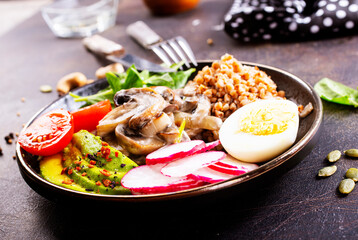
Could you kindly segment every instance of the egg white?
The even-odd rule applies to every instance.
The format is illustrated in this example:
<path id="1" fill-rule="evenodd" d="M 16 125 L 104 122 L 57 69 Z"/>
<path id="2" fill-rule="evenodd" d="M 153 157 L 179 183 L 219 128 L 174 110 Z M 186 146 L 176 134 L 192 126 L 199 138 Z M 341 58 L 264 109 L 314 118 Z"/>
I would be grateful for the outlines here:
<path id="1" fill-rule="evenodd" d="M 247 162 L 261 162 L 269 160 L 277 156 L 289 148 L 294 143 L 297 136 L 299 122 L 298 109 L 296 104 L 288 100 L 258 100 L 258 101 L 248 104 L 240 108 L 231 115 L 223 124 L 219 132 L 219 138 L 224 149 L 231 155 L 239 160 Z M 292 113 L 291 117 L 287 123 L 287 127 L 283 132 L 267 135 L 255 135 L 251 133 L 240 131 L 242 119 L 255 109 L 265 109 L 267 106 L 281 109 L 287 113 Z"/>

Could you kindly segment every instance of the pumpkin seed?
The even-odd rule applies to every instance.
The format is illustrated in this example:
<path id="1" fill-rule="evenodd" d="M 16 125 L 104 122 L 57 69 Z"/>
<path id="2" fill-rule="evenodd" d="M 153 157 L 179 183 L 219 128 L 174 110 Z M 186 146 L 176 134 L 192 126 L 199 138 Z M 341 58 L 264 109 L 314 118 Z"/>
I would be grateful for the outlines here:
<path id="1" fill-rule="evenodd" d="M 327 156 L 328 161 L 331 162 L 335 162 L 339 160 L 341 156 L 341 152 L 338 150 L 333 150 L 335 151 L 331 151 Z"/>
<path id="2" fill-rule="evenodd" d="M 352 179 L 348 178 L 349 179 L 345 179 L 341 181 L 339 185 L 339 189 L 340 193 L 344 194 L 348 194 L 353 190 L 355 186 L 355 182 Z"/>
<path id="3" fill-rule="evenodd" d="M 52 87 L 49 85 L 41 85 L 40 87 L 40 91 L 44 93 L 48 93 L 52 92 Z"/>
<path id="4" fill-rule="evenodd" d="M 347 149 L 349 150 L 345 150 L 344 153 L 346 155 L 350 157 L 358 157 L 358 149 Z"/>
<path id="5" fill-rule="evenodd" d="M 332 175 L 336 172 L 337 168 L 338 167 L 334 165 L 332 166 L 325 167 L 319 170 L 318 175 L 320 177 L 327 177 Z"/>
<path id="6" fill-rule="evenodd" d="M 356 168 L 349 168 L 347 171 L 345 176 L 348 178 L 352 179 L 355 183 L 356 182 L 358 181 L 358 169 Z"/>

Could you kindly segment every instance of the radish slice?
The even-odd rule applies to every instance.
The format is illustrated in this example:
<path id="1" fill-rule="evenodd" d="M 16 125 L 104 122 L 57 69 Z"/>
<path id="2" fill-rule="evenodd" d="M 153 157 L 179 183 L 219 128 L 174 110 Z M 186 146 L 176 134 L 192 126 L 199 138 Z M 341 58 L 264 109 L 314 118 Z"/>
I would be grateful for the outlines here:
<path id="1" fill-rule="evenodd" d="M 210 165 L 216 162 L 220 161 L 225 158 L 226 154 L 224 152 L 220 151 L 208 151 L 210 152 L 206 152 L 193 155 L 184 158 L 178 159 L 167 164 L 161 169 L 161 173 L 169 177 L 183 177 L 194 172 L 200 168 Z"/>
<path id="2" fill-rule="evenodd" d="M 204 167 L 199 169 L 193 173 L 187 176 L 190 178 L 192 178 L 196 180 L 201 180 L 210 183 L 214 183 L 222 181 L 235 177 L 235 175 L 227 174 L 214 170 L 208 167 Z"/>
<path id="3" fill-rule="evenodd" d="M 213 170 L 218 171 L 222 173 L 228 174 L 235 175 L 237 176 L 245 173 L 249 171 L 245 167 L 241 167 L 239 168 L 236 166 L 228 164 L 222 162 L 218 162 L 208 166 L 208 168 L 209 168 Z"/>
<path id="4" fill-rule="evenodd" d="M 143 165 L 135 168 L 131 170 L 122 178 L 121 182 L 122 186 L 129 189 L 134 192 L 149 193 L 158 193 L 171 192 L 180 190 L 184 188 L 186 189 L 196 184 L 196 181 L 190 178 L 184 177 L 175 177 L 173 178 L 165 176 L 161 174 L 160 169 L 162 169 L 165 164 L 157 164 L 153 165 Z"/>
<path id="5" fill-rule="evenodd" d="M 210 150 L 214 148 L 220 144 L 221 144 L 220 140 L 215 140 L 217 141 L 210 142 L 205 144 L 205 147 L 204 147 L 198 151 L 198 153 L 205 152 Z"/>
<path id="6" fill-rule="evenodd" d="M 259 167 L 257 164 L 249 163 L 240 161 L 228 154 L 227 154 L 225 158 L 221 161 L 222 163 L 230 165 L 235 166 L 238 168 L 244 170 L 248 170 L 245 172 L 251 171 Z"/>
<path id="7" fill-rule="evenodd" d="M 201 140 L 192 140 L 192 141 L 176 143 L 177 144 L 172 144 L 159 149 L 147 155 L 146 160 L 146 164 L 148 165 L 160 163 L 165 163 L 174 160 L 178 158 L 182 158 L 190 155 L 196 152 L 205 147 L 205 142 Z"/>
<path id="8" fill-rule="evenodd" d="M 188 178 L 188 183 L 170 187 L 171 188 L 163 189 L 159 189 L 153 188 L 155 189 L 149 188 L 145 188 L 138 190 L 131 190 L 131 192 L 133 195 L 137 195 L 156 194 L 163 193 L 174 192 L 182 190 L 192 189 L 193 188 L 202 186 L 207 184 L 207 182 L 194 179 L 195 178 Z"/>

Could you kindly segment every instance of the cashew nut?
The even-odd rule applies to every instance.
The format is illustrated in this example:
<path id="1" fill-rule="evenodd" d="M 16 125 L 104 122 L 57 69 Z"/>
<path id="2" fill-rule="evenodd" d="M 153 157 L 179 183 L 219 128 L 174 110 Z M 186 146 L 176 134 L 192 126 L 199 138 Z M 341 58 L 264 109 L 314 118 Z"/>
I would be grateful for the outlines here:
<path id="1" fill-rule="evenodd" d="M 75 73 L 71 73 L 63 77 L 58 81 L 57 86 L 57 90 L 60 95 L 62 95 L 66 94 L 71 90 L 75 88 L 83 86 L 92 82 L 94 81 L 92 80 L 87 80 L 87 78 L 83 73 L 77 72 L 73 72 Z"/>
<path id="2" fill-rule="evenodd" d="M 124 68 L 123 68 L 122 64 L 118 63 L 114 63 L 100 68 L 96 71 L 95 75 L 96 74 L 97 79 L 105 78 L 107 76 L 105 76 L 107 72 L 113 72 L 120 73 L 124 72 Z"/>

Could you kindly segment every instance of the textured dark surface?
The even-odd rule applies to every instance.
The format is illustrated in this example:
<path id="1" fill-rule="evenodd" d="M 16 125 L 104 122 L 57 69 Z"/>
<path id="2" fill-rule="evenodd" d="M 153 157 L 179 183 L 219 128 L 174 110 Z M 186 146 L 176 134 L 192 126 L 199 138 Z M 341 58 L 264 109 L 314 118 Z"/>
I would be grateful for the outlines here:
<path id="1" fill-rule="evenodd" d="M 27 122 L 37 111 L 57 98 L 56 91 L 45 95 L 38 90 L 41 84 L 50 84 L 54 89 L 58 79 L 70 72 L 79 71 L 93 78 L 96 69 L 103 64 L 84 50 L 79 39 L 58 39 L 54 37 L 38 13 L 0 38 L 0 88 L 3 92 L 0 96 L 1 108 L 0 142 L 4 155 L 0 157 L 0 239 L 69 239 L 73 237 L 90 237 L 97 233 L 104 238 L 149 239 L 153 238 L 178 239 L 188 239 L 194 237 L 202 239 L 358 239 L 358 189 L 345 197 L 338 194 L 337 187 L 345 172 L 350 167 L 358 167 L 358 162 L 344 157 L 337 163 L 338 170 L 332 177 L 325 179 L 316 179 L 317 171 L 328 163 L 324 160 L 327 153 L 335 149 L 344 150 L 348 148 L 358 147 L 357 134 L 358 125 L 356 108 L 324 102 L 324 129 L 318 145 L 313 150 L 300 164 L 280 177 L 244 195 L 235 197 L 226 202 L 220 202 L 201 211 L 183 212 L 183 214 L 168 212 L 138 212 L 116 206 L 85 206 L 80 204 L 64 205 L 56 204 L 40 196 L 27 185 L 20 175 L 16 162 L 12 158 L 15 153 L 15 144 L 7 145 L 3 138 L 10 132 L 19 132 L 23 123 Z M 212 26 L 220 24 L 223 16 L 230 6 L 231 1 L 217 1 L 203 0 L 195 10 L 170 17 L 152 17 L 140 0 L 131 1 L 123 0 L 120 4 L 116 27 L 106 31 L 103 35 L 123 44 L 128 51 L 153 61 L 160 62 L 153 53 L 144 50 L 126 35 L 125 28 L 128 24 L 136 20 L 144 20 L 156 31 L 165 38 L 182 35 L 189 41 L 198 59 L 216 59 L 228 51 L 240 60 L 275 66 L 295 74 L 313 85 L 323 77 L 328 77 L 355 88 L 357 84 L 358 68 L 358 36 L 300 43 L 246 45 L 235 42 L 221 31 L 213 31 Z M 215 43 L 211 46 L 206 44 L 207 38 L 212 38 Z M 201 21 L 196 27 L 191 23 L 197 19 Z M 23 96 L 26 102 L 20 101 Z M 120 212 L 127 210 L 125 215 Z"/>

